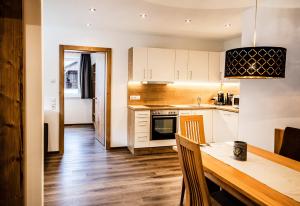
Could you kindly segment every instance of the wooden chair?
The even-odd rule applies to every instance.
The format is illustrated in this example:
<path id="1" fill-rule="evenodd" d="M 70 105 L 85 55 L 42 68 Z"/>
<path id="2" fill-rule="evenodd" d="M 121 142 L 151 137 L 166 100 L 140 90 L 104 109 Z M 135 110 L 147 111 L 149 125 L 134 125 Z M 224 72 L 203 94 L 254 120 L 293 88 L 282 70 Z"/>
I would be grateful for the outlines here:
<path id="1" fill-rule="evenodd" d="M 282 144 L 283 140 L 284 133 L 284 129 L 281 129 L 275 128 L 274 141 L 274 153 L 279 154 Z"/>
<path id="2" fill-rule="evenodd" d="M 186 189 L 186 199 L 185 206 L 215 206 L 224 205 L 237 206 L 244 205 L 234 198 L 232 199 L 226 192 L 222 191 L 215 192 L 211 194 L 209 192 L 204 174 L 204 170 L 203 168 L 200 148 L 199 144 L 180 135 L 176 134 L 176 141 L 178 152 L 180 164 L 184 178 L 184 182 Z"/>
<path id="3" fill-rule="evenodd" d="M 204 144 L 206 143 L 204 130 L 203 115 L 193 115 L 189 116 L 181 116 L 180 119 L 180 125 L 181 135 L 182 135 L 189 139 L 194 141 L 195 142 L 200 144 Z"/>
<path id="4" fill-rule="evenodd" d="M 206 182 L 202 165 L 201 154 L 199 144 L 193 141 L 187 139 L 180 135 L 176 135 L 176 140 L 179 158 L 180 163 L 184 179 L 184 183 L 186 188 L 186 206 L 195 205 L 203 205 L 207 206 L 211 205 L 211 201 Z"/>
<path id="5" fill-rule="evenodd" d="M 188 139 L 192 140 L 197 143 L 201 144 L 205 144 L 206 143 L 204 130 L 203 115 L 193 115 L 189 116 L 181 116 L 180 119 L 180 134 Z M 183 177 L 182 183 L 181 196 L 180 201 L 180 205 L 183 205 L 185 190 L 185 186 L 184 179 Z"/>
<path id="6" fill-rule="evenodd" d="M 300 129 L 297 128 L 287 127 L 284 129 L 275 129 L 274 142 L 274 153 L 276 153 L 285 157 L 298 161 L 300 161 Z"/>

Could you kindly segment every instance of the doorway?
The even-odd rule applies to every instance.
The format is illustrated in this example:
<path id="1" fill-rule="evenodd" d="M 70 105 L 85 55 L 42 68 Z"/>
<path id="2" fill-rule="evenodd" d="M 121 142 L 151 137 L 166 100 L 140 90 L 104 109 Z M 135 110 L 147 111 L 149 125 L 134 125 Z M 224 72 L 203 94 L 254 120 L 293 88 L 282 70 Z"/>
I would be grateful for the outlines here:
<path id="1" fill-rule="evenodd" d="M 93 123 L 95 130 L 95 135 L 97 139 L 106 149 L 110 149 L 110 130 L 111 108 L 111 48 L 89 47 L 64 45 L 60 45 L 60 70 L 59 77 L 60 81 L 59 86 L 59 138 L 59 150 L 60 154 L 64 153 L 65 124 L 88 123 Z M 85 67 L 78 64 L 85 64 L 87 60 L 89 66 L 85 68 Z M 74 107 L 74 102 L 80 105 L 81 108 Z M 75 114 L 71 114 L 73 110 Z"/>

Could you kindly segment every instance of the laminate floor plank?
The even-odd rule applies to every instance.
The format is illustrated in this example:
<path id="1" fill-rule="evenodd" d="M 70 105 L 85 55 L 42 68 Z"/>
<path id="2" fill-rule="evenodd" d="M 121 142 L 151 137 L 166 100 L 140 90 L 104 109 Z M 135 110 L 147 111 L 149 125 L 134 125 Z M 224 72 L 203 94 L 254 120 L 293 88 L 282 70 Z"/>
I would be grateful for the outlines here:
<path id="1" fill-rule="evenodd" d="M 118 205 L 135 206 L 178 205 L 180 197 L 181 184 L 182 176 L 177 155 L 172 153 L 138 156 L 134 156 L 126 149 L 114 149 L 107 152 L 100 143 L 95 138 L 95 134 L 93 128 L 85 126 L 75 127 L 65 127 L 65 153 L 63 156 L 57 155 L 50 155 L 45 161 L 44 194 L 45 206 L 93 206 L 104 205 L 113 206 Z"/>

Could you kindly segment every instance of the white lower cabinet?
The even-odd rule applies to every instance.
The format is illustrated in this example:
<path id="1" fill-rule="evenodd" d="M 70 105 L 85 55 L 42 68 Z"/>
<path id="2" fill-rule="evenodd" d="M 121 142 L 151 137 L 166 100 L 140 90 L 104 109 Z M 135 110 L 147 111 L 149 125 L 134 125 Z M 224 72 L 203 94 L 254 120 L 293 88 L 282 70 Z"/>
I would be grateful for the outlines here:
<path id="1" fill-rule="evenodd" d="M 207 110 L 179 110 L 178 127 L 178 133 L 180 133 L 180 117 L 186 115 L 203 115 L 204 125 L 204 130 L 205 134 L 206 142 L 220 142 L 233 141 L 238 139 L 238 120 L 239 116 L 238 113 L 231 112 L 218 110 L 205 109 Z M 128 140 L 128 144 L 130 148 L 138 148 L 155 147 L 175 145 L 176 144 L 175 140 L 164 140 L 150 141 L 150 110 L 146 110 L 144 111 L 130 111 L 129 114 Z"/>
<path id="2" fill-rule="evenodd" d="M 187 115 L 203 115 L 204 125 L 204 129 L 206 142 L 220 142 L 233 141 L 238 139 L 238 120 L 239 116 L 238 113 L 231 112 L 219 110 L 183 110 L 179 111 L 179 121 L 180 123 L 180 116 Z M 178 125 L 178 133 L 180 133 L 180 124 L 179 122 Z"/>
<path id="3" fill-rule="evenodd" d="M 149 140 L 150 136 L 149 132 L 145 132 L 147 133 L 135 133 L 135 139 L 134 146 L 135 148 L 139 148 L 148 147 L 149 145 Z"/>
<path id="4" fill-rule="evenodd" d="M 231 112 L 218 110 L 214 110 L 213 113 L 213 137 L 214 142 L 220 142 L 233 141 L 238 139 L 238 120 L 239 116 L 238 113 Z"/>
<path id="5" fill-rule="evenodd" d="M 150 136 L 150 110 L 146 110 L 144 111 L 135 111 L 133 116 L 134 116 L 132 124 L 134 126 L 133 129 L 132 133 L 134 134 L 134 143 L 133 147 L 136 148 L 140 148 L 147 147 L 149 146 Z"/>

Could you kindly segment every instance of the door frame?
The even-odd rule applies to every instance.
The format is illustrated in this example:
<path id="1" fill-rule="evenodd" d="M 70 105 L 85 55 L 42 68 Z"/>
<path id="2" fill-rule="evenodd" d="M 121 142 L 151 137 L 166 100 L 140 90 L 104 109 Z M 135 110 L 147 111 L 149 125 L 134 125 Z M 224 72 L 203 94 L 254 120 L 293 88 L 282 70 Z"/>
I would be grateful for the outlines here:
<path id="1" fill-rule="evenodd" d="M 112 59 L 112 48 L 94 47 L 85 46 L 63 45 L 59 45 L 59 153 L 62 154 L 64 153 L 64 53 L 66 50 L 70 50 L 88 52 L 102 52 L 106 54 L 106 76 L 105 109 L 105 147 L 107 150 L 111 148 L 110 144 L 111 142 L 111 81 Z"/>

